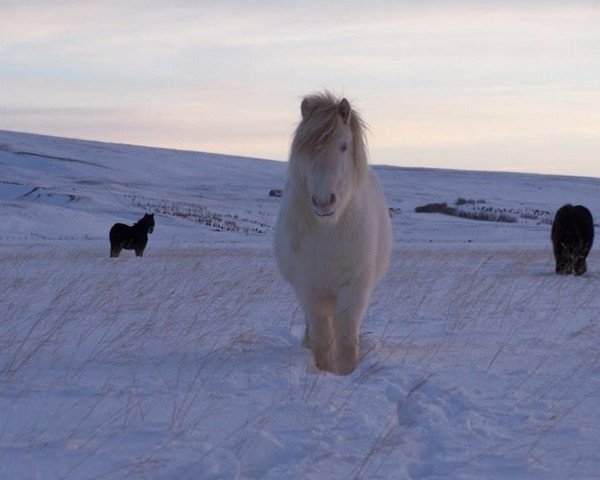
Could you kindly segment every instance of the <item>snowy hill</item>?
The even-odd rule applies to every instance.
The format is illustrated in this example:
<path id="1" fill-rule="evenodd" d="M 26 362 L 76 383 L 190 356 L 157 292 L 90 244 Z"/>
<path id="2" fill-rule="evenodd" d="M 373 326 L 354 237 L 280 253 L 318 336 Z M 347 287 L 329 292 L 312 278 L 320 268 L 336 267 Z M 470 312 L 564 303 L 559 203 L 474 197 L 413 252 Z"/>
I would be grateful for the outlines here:
<path id="1" fill-rule="evenodd" d="M 363 327 L 361 364 L 351 376 L 339 377 L 316 371 L 307 352 L 300 347 L 303 320 L 292 292 L 277 275 L 271 252 L 271 233 L 280 200 L 268 191 L 283 188 L 286 164 L 280 162 L 65 139 L 0 131 L 0 413 L 0 478 L 335 478 L 596 478 L 600 469 L 600 324 L 600 262 L 593 248 L 585 277 L 556 277 L 549 239 L 550 222 L 556 209 L 566 202 L 584 204 L 600 220 L 600 179 L 536 175 L 377 167 L 391 210 L 396 242 L 390 272 L 376 292 Z M 133 223 L 147 211 L 156 213 L 156 227 L 142 260 L 125 251 L 119 259 L 108 259 L 108 230 L 114 222 Z M 448 213 L 416 213 L 415 208 L 424 207 Z"/>
<path id="2" fill-rule="evenodd" d="M 116 220 L 135 222 L 146 209 L 162 214 L 160 222 L 160 238 L 185 237 L 188 231 L 195 239 L 204 229 L 193 228 L 196 216 L 242 214 L 239 222 L 241 230 L 262 229 L 263 204 L 270 217 L 277 208 L 262 189 L 264 185 L 280 185 L 285 171 L 282 163 L 215 155 L 154 149 L 4 132 L 0 132 L 0 164 L 2 168 L 0 179 L 0 197 L 5 203 L 4 214 L 8 216 L 8 225 L 5 221 L 0 231 L 2 235 L 53 238 L 68 236 L 75 238 L 88 237 L 106 238 L 108 230 Z M 252 215 L 243 215 L 248 199 L 252 199 Z"/>
<path id="3" fill-rule="evenodd" d="M 221 155 L 109 144 L 0 131 L 0 199 L 3 203 L 0 235 L 4 238 L 106 238 L 109 227 L 116 221 L 135 222 L 146 210 L 158 213 L 158 229 L 153 241 L 205 240 L 214 241 L 231 239 L 231 235 L 214 235 L 214 231 L 227 231 L 226 224 L 234 222 L 233 231 L 241 234 L 262 233 L 267 245 L 280 200 L 268 196 L 269 190 L 284 188 L 285 163 Z M 600 211 L 599 179 L 570 177 L 386 167 L 376 167 L 384 186 L 390 207 L 402 211 L 393 220 L 397 241 L 458 241 L 475 240 L 503 242 L 516 236 L 547 243 L 548 225 L 556 209 L 566 202 L 586 204 L 594 211 Z M 431 203 L 445 202 L 451 205 L 458 199 L 474 201 L 475 205 L 464 204 L 463 208 L 475 208 L 506 212 L 517 220 L 516 225 L 458 221 L 454 218 L 415 214 L 415 207 Z"/>

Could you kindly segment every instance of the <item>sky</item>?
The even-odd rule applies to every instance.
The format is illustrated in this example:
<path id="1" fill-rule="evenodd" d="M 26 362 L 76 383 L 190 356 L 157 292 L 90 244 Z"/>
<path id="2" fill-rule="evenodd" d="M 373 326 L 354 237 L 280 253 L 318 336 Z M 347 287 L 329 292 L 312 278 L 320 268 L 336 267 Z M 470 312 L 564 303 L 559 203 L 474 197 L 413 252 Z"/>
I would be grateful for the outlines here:
<path id="1" fill-rule="evenodd" d="M 368 123 L 371 163 L 388 165 L 550 173 L 600 177 L 600 2 L 586 1 L 357 1 L 256 1 L 122 0 L 118 1 L 0 0 L 0 129 L 118 142 L 286 160 L 292 134 L 300 116 L 301 96 L 326 89 L 349 99 Z"/>

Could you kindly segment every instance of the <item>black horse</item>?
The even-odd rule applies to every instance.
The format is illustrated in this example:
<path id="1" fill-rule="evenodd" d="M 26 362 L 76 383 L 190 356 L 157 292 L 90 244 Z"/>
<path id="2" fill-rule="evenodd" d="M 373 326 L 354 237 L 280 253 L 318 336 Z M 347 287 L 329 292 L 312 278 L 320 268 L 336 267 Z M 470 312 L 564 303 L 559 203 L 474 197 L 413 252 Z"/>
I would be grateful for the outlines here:
<path id="1" fill-rule="evenodd" d="M 570 274 L 581 275 L 587 271 L 586 259 L 592 247 L 594 236 L 594 228 L 592 215 L 586 207 L 580 205 L 574 206 L 566 204 L 557 211 L 552 225 L 551 236 L 556 263 L 556 274 Z"/>
<path id="2" fill-rule="evenodd" d="M 148 234 L 153 232 L 155 224 L 153 214 L 145 214 L 144 217 L 132 226 L 119 223 L 114 224 L 110 231 L 109 235 L 111 247 L 110 253 L 110 257 L 118 257 L 122 249 L 131 250 L 135 250 L 135 255 L 141 258 L 148 241 Z"/>

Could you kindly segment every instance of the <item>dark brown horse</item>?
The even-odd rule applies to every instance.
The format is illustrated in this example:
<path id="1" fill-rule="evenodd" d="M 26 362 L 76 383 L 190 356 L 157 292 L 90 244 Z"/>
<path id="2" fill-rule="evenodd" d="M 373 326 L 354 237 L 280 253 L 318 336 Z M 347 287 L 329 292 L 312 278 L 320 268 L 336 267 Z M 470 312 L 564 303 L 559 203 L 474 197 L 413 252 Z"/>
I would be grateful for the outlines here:
<path id="1" fill-rule="evenodd" d="M 144 217 L 132 226 L 120 223 L 114 224 L 110 231 L 109 235 L 111 247 L 110 252 L 110 257 L 118 257 L 122 249 L 131 250 L 135 250 L 135 255 L 141 258 L 148 241 L 148 234 L 153 232 L 155 224 L 153 214 L 145 214 Z"/>
<path id="2" fill-rule="evenodd" d="M 580 205 L 574 206 L 566 204 L 557 211 L 552 225 L 551 236 L 556 263 L 556 273 L 581 275 L 587 271 L 586 259 L 592 247 L 594 236 L 594 228 L 592 215 L 586 207 Z"/>

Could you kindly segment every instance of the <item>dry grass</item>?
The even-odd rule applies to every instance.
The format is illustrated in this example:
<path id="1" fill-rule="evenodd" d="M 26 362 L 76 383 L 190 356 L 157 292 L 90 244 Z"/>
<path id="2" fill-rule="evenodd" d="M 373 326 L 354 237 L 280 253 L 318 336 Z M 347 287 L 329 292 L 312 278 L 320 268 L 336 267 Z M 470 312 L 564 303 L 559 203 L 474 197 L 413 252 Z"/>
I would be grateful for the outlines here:
<path id="1" fill-rule="evenodd" d="M 62 251 L 49 248 L 0 253 L 0 260 L 9 267 L 0 279 L 6 320 L 0 326 L 0 384 L 5 393 L 0 399 L 0 451 L 15 447 L 43 459 L 43 452 L 70 452 L 58 469 L 59 476 L 85 478 L 147 478 L 157 471 L 180 473 L 179 478 L 190 477 L 227 450 L 236 457 L 242 471 L 262 472 L 251 462 L 262 431 L 283 435 L 289 422 L 304 450 L 293 462 L 296 475 L 311 477 L 327 465 L 332 455 L 344 456 L 346 463 L 335 463 L 334 477 L 370 478 L 403 463 L 399 471 L 412 476 L 425 476 L 426 457 L 441 458 L 447 441 L 466 449 L 452 461 L 437 461 L 446 473 L 464 473 L 498 455 L 545 467 L 562 431 L 578 423 L 578 410 L 589 408 L 593 384 L 586 383 L 599 364 L 597 277 L 592 274 L 580 279 L 554 276 L 548 251 L 494 252 L 457 248 L 397 251 L 389 275 L 376 293 L 363 328 L 363 361 L 353 376 L 337 377 L 314 370 L 309 353 L 299 347 L 304 323 L 291 290 L 278 279 L 269 250 L 249 249 L 159 250 L 141 261 L 131 258 L 112 261 L 89 250 Z M 466 430 L 464 416 L 473 410 L 486 436 Z M 573 473 L 589 467 L 585 457 L 564 455 Z M 430 420 L 429 410 L 444 413 L 445 427 Z M 196 453 L 181 456 L 189 443 Z M 337 440 L 346 451 L 335 450 Z M 515 420 L 528 414 L 528 422 Z"/>

